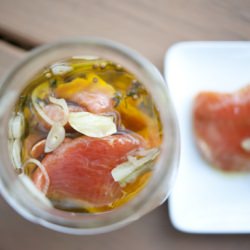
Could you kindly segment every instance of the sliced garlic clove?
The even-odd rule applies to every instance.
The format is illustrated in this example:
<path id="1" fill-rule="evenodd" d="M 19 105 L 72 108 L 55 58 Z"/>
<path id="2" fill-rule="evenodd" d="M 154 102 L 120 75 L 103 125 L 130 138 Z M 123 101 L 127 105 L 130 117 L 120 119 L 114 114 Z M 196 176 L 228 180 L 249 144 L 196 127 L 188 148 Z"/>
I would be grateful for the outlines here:
<path id="1" fill-rule="evenodd" d="M 136 159 L 136 164 L 135 162 L 133 163 L 137 166 L 141 166 L 149 161 L 151 161 L 155 159 L 159 154 L 159 149 L 157 148 L 151 148 L 153 149 L 143 150 L 138 151 L 138 156 L 143 156 L 143 157 Z"/>
<path id="2" fill-rule="evenodd" d="M 125 186 L 128 182 L 129 183 L 133 182 L 136 178 L 146 171 L 152 168 L 153 164 L 153 160 L 159 155 L 159 149 L 157 148 L 152 148 L 152 149 L 140 151 L 138 153 L 138 159 L 134 156 L 128 156 L 128 161 L 122 163 L 115 167 L 111 172 L 112 176 L 116 182 L 117 181 L 121 186 Z M 145 155 L 142 157 L 140 157 L 141 155 Z"/>
<path id="3" fill-rule="evenodd" d="M 69 123 L 73 129 L 74 128 L 77 131 L 87 136 L 101 138 L 116 133 L 117 131 L 116 125 L 113 120 L 113 117 L 108 116 L 98 115 L 87 112 L 70 112 L 69 115 Z"/>
<path id="4" fill-rule="evenodd" d="M 150 161 L 146 163 L 142 166 L 133 170 L 133 172 L 132 172 L 124 178 L 119 181 L 119 183 L 121 187 L 125 187 L 128 183 L 132 183 L 140 176 L 146 172 L 152 169 L 153 167 L 153 161 Z"/>
<path id="5" fill-rule="evenodd" d="M 24 117 L 22 113 L 17 113 L 15 116 L 11 117 L 11 118 L 9 122 L 9 138 L 12 139 L 19 139 L 23 136 L 25 128 L 25 122 Z"/>
<path id="6" fill-rule="evenodd" d="M 63 126 L 59 123 L 54 123 L 51 128 L 47 137 L 45 144 L 45 153 L 48 153 L 53 151 L 62 143 L 65 138 L 65 130 Z"/>
<path id="7" fill-rule="evenodd" d="M 51 96 L 50 95 L 49 100 L 50 102 L 57 105 L 61 107 L 64 113 L 64 118 L 61 123 L 63 127 L 68 121 L 69 111 L 68 106 L 65 100 L 65 99 L 62 98 L 58 99 Z"/>
<path id="8" fill-rule="evenodd" d="M 22 172 L 22 168 L 21 153 L 21 141 L 18 139 L 13 140 L 15 141 L 10 141 L 9 143 L 10 151 L 9 151 L 11 155 L 10 156 L 12 163 L 17 172 L 20 173 Z"/>
<path id="9" fill-rule="evenodd" d="M 120 164 L 113 169 L 111 173 L 112 175 L 112 176 L 116 182 L 120 182 L 130 175 L 136 168 L 134 164 L 129 161 L 123 162 L 125 163 Z"/>
<path id="10" fill-rule="evenodd" d="M 243 148 L 246 152 L 250 152 L 250 138 L 248 138 L 244 139 L 241 143 L 241 144 L 242 150 Z"/>
<path id="11" fill-rule="evenodd" d="M 31 158 L 29 159 L 23 164 L 22 168 L 25 169 L 25 167 L 29 164 L 35 164 L 41 171 L 45 179 L 45 183 L 44 187 L 42 191 L 45 195 L 46 194 L 48 190 L 50 182 L 49 176 L 46 169 L 41 162 L 36 159 Z"/>
<path id="12" fill-rule="evenodd" d="M 54 75 L 62 75 L 67 73 L 68 72 L 72 71 L 73 68 L 69 65 L 64 63 L 65 64 L 59 63 L 61 64 L 57 63 L 59 64 L 55 64 L 51 66 L 51 70 Z"/>

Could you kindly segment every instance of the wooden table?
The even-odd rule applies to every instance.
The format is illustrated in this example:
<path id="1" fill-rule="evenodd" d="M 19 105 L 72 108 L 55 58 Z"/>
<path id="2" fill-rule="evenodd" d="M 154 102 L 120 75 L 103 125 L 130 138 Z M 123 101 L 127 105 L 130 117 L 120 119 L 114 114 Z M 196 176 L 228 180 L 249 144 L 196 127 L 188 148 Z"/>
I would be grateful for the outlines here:
<path id="1" fill-rule="evenodd" d="M 125 0 L 121 1 L 109 0 L 104 1 L 98 0 L 63 0 L 59 1 L 45 0 L 0 0 L 0 35 L 2 39 L 0 43 L 0 75 L 5 74 L 12 65 L 20 58 L 25 56 L 26 51 L 40 44 L 67 37 L 87 35 L 104 37 L 121 42 L 135 49 L 148 58 L 161 70 L 165 51 L 175 42 L 186 40 L 248 40 L 250 36 L 250 0 L 226 0 L 222 1 L 208 0 L 193 0 L 189 1 L 181 0 Z M 99 249 L 116 250 L 130 249 L 143 250 L 178 250 L 192 250 L 223 249 L 227 250 L 244 249 L 250 249 L 250 235 L 198 235 L 186 234 L 176 231 L 171 225 L 168 215 L 167 203 L 163 205 L 140 220 L 122 229 L 108 234 L 93 236 L 70 236 L 51 231 L 26 221 L 18 215 L 1 199 L 0 204 L 0 250 L 44 249 L 55 250 L 78 249 L 95 250 Z"/>

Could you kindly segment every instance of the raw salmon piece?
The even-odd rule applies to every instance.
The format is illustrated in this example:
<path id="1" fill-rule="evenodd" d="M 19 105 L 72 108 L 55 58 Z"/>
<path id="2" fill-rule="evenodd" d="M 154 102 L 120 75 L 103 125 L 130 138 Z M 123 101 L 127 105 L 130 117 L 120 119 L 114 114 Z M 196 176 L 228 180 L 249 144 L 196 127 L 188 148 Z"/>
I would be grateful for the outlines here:
<path id="1" fill-rule="evenodd" d="M 83 107 L 85 107 L 89 112 L 97 114 L 100 113 L 108 112 L 113 110 L 113 103 L 112 98 L 102 93 L 92 93 L 84 91 L 71 95 L 73 96 L 69 99 L 72 101 Z"/>
<path id="2" fill-rule="evenodd" d="M 48 173 L 50 180 L 50 185 L 47 194 L 48 197 L 54 200 L 80 200 L 96 206 L 101 206 L 110 204 L 122 196 L 122 191 L 119 183 L 115 182 L 111 174 L 111 170 L 119 164 L 127 160 L 127 154 L 143 146 L 144 142 L 136 137 L 131 136 L 133 135 L 114 135 L 101 138 L 94 138 L 82 136 L 75 139 L 68 139 L 53 152 L 45 157 L 42 162 Z M 41 172 L 38 168 L 33 175 L 33 180 L 36 186 L 41 190 L 42 190 L 45 183 Z"/>
<path id="3" fill-rule="evenodd" d="M 115 93 L 114 88 L 98 76 L 94 74 L 88 73 L 85 79 L 81 78 L 77 78 L 70 82 L 66 84 L 60 85 L 55 91 L 57 96 L 76 103 L 81 106 L 87 109 L 88 112 L 99 114 L 97 113 L 102 113 L 112 111 L 114 103 L 113 103 L 112 99 Z"/>
<path id="4" fill-rule="evenodd" d="M 223 94 L 211 92 L 204 92 L 199 94 L 195 99 L 193 111 L 193 126 L 197 144 L 200 151 L 206 160 L 215 167 L 228 171 L 241 171 L 250 170 L 250 150 L 242 145 L 245 140 L 249 138 L 250 140 L 250 86 L 232 94 Z"/>

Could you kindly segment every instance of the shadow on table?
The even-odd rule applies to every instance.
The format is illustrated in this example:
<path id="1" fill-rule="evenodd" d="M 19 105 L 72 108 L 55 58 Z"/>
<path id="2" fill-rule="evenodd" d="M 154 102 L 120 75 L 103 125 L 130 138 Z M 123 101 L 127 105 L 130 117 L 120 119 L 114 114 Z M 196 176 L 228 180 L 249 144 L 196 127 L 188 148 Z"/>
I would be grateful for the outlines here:
<path id="1" fill-rule="evenodd" d="M 141 250 L 176 250 L 191 250 L 200 249 L 204 250 L 211 249 L 223 249 L 227 250 L 244 249 L 249 249 L 250 243 L 250 236 L 246 235 L 195 235 L 182 233 L 175 230 L 171 224 L 168 216 L 167 203 L 163 205 L 141 219 L 124 228 L 118 230 L 114 232 L 92 236 L 76 236 L 63 234 L 52 231 L 26 221 L 17 214 L 0 198 L 0 250 L 27 250 L 31 249 L 38 250 L 55 250 L 74 249 L 95 250 L 99 249 L 106 250 L 134 250 L 132 249 Z"/>

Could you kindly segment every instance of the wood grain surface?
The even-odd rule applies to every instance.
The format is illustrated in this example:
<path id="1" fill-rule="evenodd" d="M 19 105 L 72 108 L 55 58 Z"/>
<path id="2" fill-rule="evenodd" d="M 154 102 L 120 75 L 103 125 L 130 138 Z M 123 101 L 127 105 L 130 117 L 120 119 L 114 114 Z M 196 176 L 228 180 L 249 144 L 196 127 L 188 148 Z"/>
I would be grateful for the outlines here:
<path id="1" fill-rule="evenodd" d="M 0 37 L 9 42 L 27 49 L 43 43 L 74 36 L 100 36 L 120 42 L 137 50 L 161 69 L 165 51 L 175 42 L 190 40 L 250 40 L 250 0 L 193 0 L 189 1 L 181 0 L 125 0 L 121 1 L 107 0 L 0 0 Z M 83 250 L 128 250 L 236 250 L 250 250 L 250 235 L 195 235 L 178 232 L 172 227 L 168 215 L 167 204 L 164 204 L 143 218 L 124 228 L 107 234 L 92 236 L 73 236 L 57 233 L 33 224 L 23 219 L 17 214 L 0 198 L 0 250 L 28 250 L 32 249 L 39 250 Z M 26 52 L 1 40 L 0 45 L 0 77 L 4 75 Z"/>
<path id="2" fill-rule="evenodd" d="M 105 37 L 125 44 L 137 50 L 149 59 L 161 69 L 163 57 L 166 50 L 169 46 L 176 42 L 186 40 L 247 40 L 250 36 L 250 0 L 244 0 L 152 0 L 51 0 L 0 0 L 0 34 L 29 47 L 35 45 L 68 37 L 83 36 L 88 35 Z"/>
<path id="3" fill-rule="evenodd" d="M 7 73 L 10 68 L 24 55 L 24 51 L 23 50 L 10 45 L 0 40 L 0 77 Z"/>

